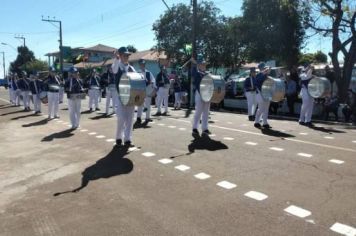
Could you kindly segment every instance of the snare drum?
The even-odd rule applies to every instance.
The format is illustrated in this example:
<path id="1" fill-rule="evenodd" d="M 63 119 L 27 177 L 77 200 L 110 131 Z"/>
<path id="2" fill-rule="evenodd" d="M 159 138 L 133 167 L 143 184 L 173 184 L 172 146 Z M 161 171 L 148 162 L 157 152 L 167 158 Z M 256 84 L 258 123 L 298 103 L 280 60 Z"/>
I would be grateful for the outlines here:
<path id="1" fill-rule="evenodd" d="M 81 100 L 85 99 L 86 95 L 86 93 L 72 93 L 74 94 L 69 94 L 69 99 L 75 100 L 77 99 L 81 99 Z"/>
<path id="2" fill-rule="evenodd" d="M 117 88 L 119 94 L 119 98 L 121 102 L 124 106 L 140 106 L 143 104 L 146 94 L 146 81 L 141 77 L 143 76 L 139 73 L 133 72 L 129 72 L 125 73 L 121 76 L 120 81 Z"/>
<path id="3" fill-rule="evenodd" d="M 50 92 L 58 92 L 60 88 L 60 86 L 58 85 L 54 85 L 50 84 L 48 87 Z"/>
<path id="4" fill-rule="evenodd" d="M 47 92 L 43 91 L 41 92 L 40 92 L 39 96 L 41 101 L 43 104 L 47 104 L 48 102 Z"/>
<path id="5" fill-rule="evenodd" d="M 200 94 L 203 101 L 206 102 L 219 103 L 224 99 L 225 93 L 225 81 L 218 75 L 206 74 L 202 79 L 200 85 Z"/>

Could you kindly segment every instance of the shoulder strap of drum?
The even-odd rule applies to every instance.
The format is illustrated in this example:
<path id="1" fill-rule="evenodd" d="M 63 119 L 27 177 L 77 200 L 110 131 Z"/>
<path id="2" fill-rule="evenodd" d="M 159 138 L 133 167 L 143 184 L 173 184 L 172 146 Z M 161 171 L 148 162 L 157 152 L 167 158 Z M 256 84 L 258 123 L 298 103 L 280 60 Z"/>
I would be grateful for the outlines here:
<path id="1" fill-rule="evenodd" d="M 70 86 L 69 91 L 72 92 L 73 78 L 70 78 Z"/>
<path id="2" fill-rule="evenodd" d="M 149 82 L 151 82 L 151 76 L 149 71 L 146 71 L 146 80 Z"/>

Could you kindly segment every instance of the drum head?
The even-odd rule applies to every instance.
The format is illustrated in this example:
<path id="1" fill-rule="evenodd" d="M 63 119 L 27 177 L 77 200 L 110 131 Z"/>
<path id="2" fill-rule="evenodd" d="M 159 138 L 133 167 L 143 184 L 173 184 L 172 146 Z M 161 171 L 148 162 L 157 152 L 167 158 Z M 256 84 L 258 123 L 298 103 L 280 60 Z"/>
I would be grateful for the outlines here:
<path id="1" fill-rule="evenodd" d="M 129 77 L 124 74 L 121 77 L 119 86 L 118 87 L 119 97 L 122 104 L 126 106 L 129 104 L 130 98 L 130 91 L 131 87 L 129 79 Z"/>
<path id="2" fill-rule="evenodd" d="M 320 77 L 315 77 L 311 79 L 308 85 L 308 91 L 311 97 L 312 96 L 314 98 L 323 98 L 329 96 L 331 93 L 331 85 L 330 81 L 326 78 Z"/>
<path id="3" fill-rule="evenodd" d="M 213 95 L 214 89 L 214 87 L 213 78 L 209 76 L 204 76 L 200 84 L 200 93 L 201 97 L 204 102 L 210 102 Z"/>
<path id="4" fill-rule="evenodd" d="M 120 79 L 120 82 L 117 89 L 119 94 L 119 98 L 121 102 L 124 106 L 140 106 L 143 104 L 145 96 L 146 96 L 146 83 L 144 79 L 142 78 L 141 74 L 134 72 L 129 72 L 123 74 Z"/>

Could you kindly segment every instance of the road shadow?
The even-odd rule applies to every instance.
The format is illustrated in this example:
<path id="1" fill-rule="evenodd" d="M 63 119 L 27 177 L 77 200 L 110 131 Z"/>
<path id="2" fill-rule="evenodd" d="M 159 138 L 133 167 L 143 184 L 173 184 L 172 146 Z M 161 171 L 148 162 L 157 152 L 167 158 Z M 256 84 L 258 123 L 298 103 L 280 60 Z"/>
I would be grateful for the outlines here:
<path id="1" fill-rule="evenodd" d="M 90 114 L 94 112 L 95 111 L 85 110 L 87 111 L 82 111 L 81 114 Z"/>
<path id="2" fill-rule="evenodd" d="M 277 130 L 269 129 L 261 129 L 261 133 L 265 135 L 281 138 L 290 138 L 295 137 L 294 135 L 282 132 Z"/>
<path id="3" fill-rule="evenodd" d="M 98 120 L 102 119 L 111 118 L 112 116 L 111 115 L 107 115 L 104 113 L 100 114 L 96 116 L 88 118 L 90 119 L 93 120 Z"/>
<path id="4" fill-rule="evenodd" d="M 53 196 L 58 196 L 62 194 L 69 193 L 74 193 L 78 192 L 84 188 L 88 186 L 89 182 L 103 178 L 108 178 L 124 174 L 129 174 L 133 169 L 133 161 L 123 157 L 129 153 L 128 148 L 124 146 L 118 147 L 120 146 L 114 146 L 112 150 L 106 156 L 99 160 L 94 164 L 86 168 L 82 173 L 81 185 L 75 189 L 62 192 L 58 192 L 53 194 Z"/>
<path id="5" fill-rule="evenodd" d="M 71 133 L 75 130 L 73 129 L 68 129 L 60 132 L 54 133 L 45 137 L 40 141 L 42 142 L 46 142 L 53 141 L 53 139 L 59 139 L 66 138 L 70 137 L 74 135 L 74 133 Z"/>
<path id="6" fill-rule="evenodd" d="M 172 159 L 182 156 L 189 155 L 193 154 L 196 150 L 202 150 L 215 151 L 219 150 L 228 149 L 228 146 L 221 142 L 222 141 L 217 141 L 212 139 L 207 135 L 203 135 L 201 136 L 197 134 L 198 135 L 193 135 L 193 139 L 194 138 L 188 146 L 188 153 L 169 157 Z"/>
<path id="7" fill-rule="evenodd" d="M 151 128 L 151 126 L 147 125 L 150 123 L 148 122 L 144 121 L 146 122 L 138 123 L 140 122 L 135 122 L 133 126 L 133 129 L 144 129 Z"/>
<path id="8" fill-rule="evenodd" d="M 70 110 L 67 108 L 63 108 L 60 110 Z"/>
<path id="9" fill-rule="evenodd" d="M 22 125 L 22 127 L 28 127 L 37 126 L 44 125 L 48 123 L 48 119 L 46 117 L 45 119 L 30 123 Z"/>
<path id="10" fill-rule="evenodd" d="M 0 109 L 3 109 L 15 107 L 17 106 L 11 105 L 0 105 Z"/>
<path id="11" fill-rule="evenodd" d="M 307 127 L 313 130 L 318 131 L 320 131 L 321 132 L 330 134 L 335 133 L 346 133 L 346 132 L 341 130 L 337 130 L 333 128 L 328 128 L 319 126 L 315 126 L 314 125 Z"/>
<path id="12" fill-rule="evenodd" d="M 25 118 L 34 116 L 35 117 L 40 115 L 32 113 L 30 114 L 25 115 L 12 118 L 10 119 L 12 120 L 16 120 Z"/>
<path id="13" fill-rule="evenodd" d="M 22 113 L 28 112 L 29 111 L 19 110 L 17 111 L 15 111 L 7 113 L 1 114 L 0 116 L 4 116 L 13 114 Z"/>

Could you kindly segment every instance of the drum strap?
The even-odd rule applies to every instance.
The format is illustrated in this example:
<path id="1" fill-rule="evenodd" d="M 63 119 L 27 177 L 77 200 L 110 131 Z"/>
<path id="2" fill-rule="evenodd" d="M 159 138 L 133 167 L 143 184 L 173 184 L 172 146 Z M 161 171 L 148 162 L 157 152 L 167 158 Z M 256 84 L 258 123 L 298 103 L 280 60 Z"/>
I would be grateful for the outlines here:
<path id="1" fill-rule="evenodd" d="M 36 80 L 34 80 L 34 85 L 36 93 L 37 94 L 38 94 L 38 90 L 36 82 L 38 81 Z"/>
<path id="2" fill-rule="evenodd" d="M 253 81 L 251 76 L 248 78 L 250 78 L 251 90 L 254 90 L 254 86 Z"/>

